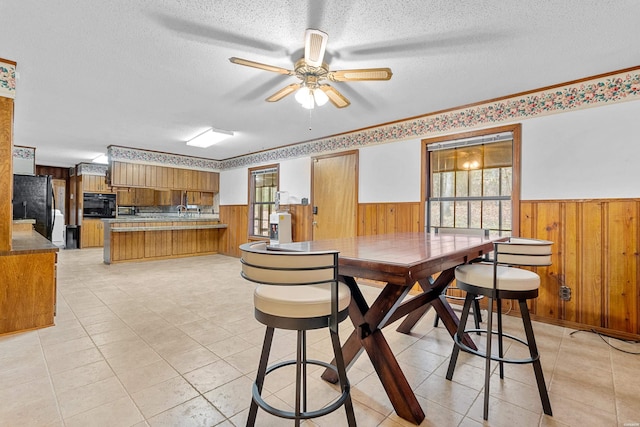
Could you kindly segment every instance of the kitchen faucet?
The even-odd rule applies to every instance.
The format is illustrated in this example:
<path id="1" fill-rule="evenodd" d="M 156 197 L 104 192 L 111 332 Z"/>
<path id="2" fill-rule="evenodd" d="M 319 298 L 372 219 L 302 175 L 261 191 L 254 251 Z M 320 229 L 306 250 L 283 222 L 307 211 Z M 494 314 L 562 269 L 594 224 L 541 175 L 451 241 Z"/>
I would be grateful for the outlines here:
<path id="1" fill-rule="evenodd" d="M 177 208 L 178 216 L 180 217 L 182 213 L 184 213 L 186 211 L 187 207 L 184 205 L 178 205 Z"/>

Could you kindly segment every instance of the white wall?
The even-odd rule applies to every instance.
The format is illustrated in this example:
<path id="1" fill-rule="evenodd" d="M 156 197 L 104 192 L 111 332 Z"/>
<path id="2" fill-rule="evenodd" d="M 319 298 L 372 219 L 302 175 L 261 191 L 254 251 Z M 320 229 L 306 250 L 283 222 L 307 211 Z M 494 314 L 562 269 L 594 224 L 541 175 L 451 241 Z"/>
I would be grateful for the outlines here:
<path id="1" fill-rule="evenodd" d="M 220 176 L 220 205 L 248 205 L 248 168 L 240 168 L 221 171 Z"/>
<path id="2" fill-rule="evenodd" d="M 311 176 L 311 160 L 310 157 L 280 161 L 279 177 L 280 181 L 280 190 L 289 192 L 290 204 L 300 204 L 302 198 L 307 198 L 310 202 Z"/>
<path id="3" fill-rule="evenodd" d="M 522 200 L 605 198 L 623 198 L 640 197 L 640 133 L 637 128 L 640 117 L 640 101 L 616 104 L 531 119 L 522 121 Z M 359 159 L 359 203 L 386 202 L 419 202 L 420 196 L 421 140 L 413 140 L 360 148 Z M 302 197 L 310 198 L 311 184 L 311 162 L 309 157 L 280 161 L 280 189 L 290 193 L 291 203 L 299 203 Z M 247 204 L 247 168 L 222 171 L 220 175 L 220 205 Z"/>
<path id="4" fill-rule="evenodd" d="M 638 132 L 638 122 L 640 118 L 640 102 L 626 102 L 523 121 L 522 132 L 522 200 L 602 198 L 627 198 L 640 196 L 640 136 Z"/>
<path id="5" fill-rule="evenodd" d="M 280 181 L 280 190 L 289 192 L 290 199 L 290 203 L 295 204 L 299 204 L 302 198 L 306 198 L 310 199 L 311 177 L 311 161 L 309 157 L 286 160 L 279 161 Z M 243 168 L 224 170 L 220 172 L 220 205 L 244 205 L 248 204 L 248 168 Z"/>
<path id="6" fill-rule="evenodd" d="M 421 140 L 405 141 L 361 148 L 359 154 L 359 203 L 386 202 L 414 202 L 420 199 Z"/>

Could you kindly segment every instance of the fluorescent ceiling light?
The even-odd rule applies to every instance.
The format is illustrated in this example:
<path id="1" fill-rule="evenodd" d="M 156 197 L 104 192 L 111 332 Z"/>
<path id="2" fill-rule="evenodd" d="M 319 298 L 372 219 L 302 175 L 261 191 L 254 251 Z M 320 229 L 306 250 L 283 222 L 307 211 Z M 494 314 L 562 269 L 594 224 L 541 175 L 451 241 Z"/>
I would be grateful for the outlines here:
<path id="1" fill-rule="evenodd" d="M 193 138 L 185 143 L 188 145 L 204 148 L 206 148 L 234 135 L 233 131 L 229 131 L 211 128 Z"/>
<path id="2" fill-rule="evenodd" d="M 108 157 L 106 154 L 102 154 L 92 160 L 93 163 L 106 164 L 108 164 Z"/>

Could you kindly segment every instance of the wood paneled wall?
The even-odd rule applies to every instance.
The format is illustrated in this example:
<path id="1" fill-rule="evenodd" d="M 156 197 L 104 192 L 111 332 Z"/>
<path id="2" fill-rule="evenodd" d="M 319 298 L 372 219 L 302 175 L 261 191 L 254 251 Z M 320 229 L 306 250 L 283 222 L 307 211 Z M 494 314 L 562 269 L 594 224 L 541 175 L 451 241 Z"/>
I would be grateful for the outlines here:
<path id="1" fill-rule="evenodd" d="M 222 205 L 220 208 L 220 223 L 229 225 L 227 229 L 223 229 L 220 240 L 220 244 L 219 253 L 230 256 L 240 257 L 239 246 L 248 241 L 248 205 Z"/>
<path id="2" fill-rule="evenodd" d="M 538 320 L 579 329 L 593 329 L 621 337 L 636 339 L 640 338 L 640 199 L 602 199 L 596 200 L 524 201 L 520 203 L 520 236 L 554 241 L 552 266 L 536 269 L 541 278 L 540 296 L 532 302 L 532 314 Z M 358 205 L 358 235 L 371 235 L 397 232 L 420 231 L 420 204 L 416 203 L 367 203 Z M 221 206 L 220 213 L 221 222 L 229 225 L 221 240 L 220 254 L 240 257 L 238 246 L 248 240 L 247 230 L 248 210 L 247 205 Z M 311 240 L 311 206 L 291 205 L 293 241 Z M 562 283 L 571 288 L 572 295 L 570 301 L 563 301 L 558 294 Z"/>
<path id="3" fill-rule="evenodd" d="M 639 225 L 640 211 L 640 199 L 601 199 L 593 200 L 521 201 L 521 236 L 547 239 L 555 242 L 553 265 L 545 269 L 538 269 L 541 279 L 540 295 L 532 308 L 536 318 L 577 328 L 591 328 L 620 336 L 638 338 L 640 334 L 640 306 L 638 302 L 640 295 L 640 258 L 639 253 L 640 229 Z M 571 288 L 572 296 L 569 301 L 564 301 L 558 296 L 561 283 Z"/>
<path id="4" fill-rule="evenodd" d="M 385 234 L 399 232 L 416 232 L 421 231 L 420 226 L 420 204 L 416 202 L 408 203 L 375 203 L 359 204 L 358 209 L 358 235 L 370 235 Z"/>
<path id="5" fill-rule="evenodd" d="M 220 248 L 219 253 L 230 256 L 240 257 L 240 252 L 238 248 L 240 245 L 249 241 L 248 232 L 248 206 L 244 205 L 228 205 L 224 206 L 220 206 L 220 222 L 228 225 L 228 228 L 224 230 L 220 242 Z M 311 234 L 312 208 L 310 205 L 288 205 L 292 218 L 292 241 L 304 241 L 311 240 L 312 236 Z"/>

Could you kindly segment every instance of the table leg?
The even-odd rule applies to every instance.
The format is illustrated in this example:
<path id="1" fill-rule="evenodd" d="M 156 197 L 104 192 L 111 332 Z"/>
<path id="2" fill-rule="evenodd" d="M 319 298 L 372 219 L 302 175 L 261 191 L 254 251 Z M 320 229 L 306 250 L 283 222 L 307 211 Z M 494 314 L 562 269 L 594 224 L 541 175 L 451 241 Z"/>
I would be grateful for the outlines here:
<path id="1" fill-rule="evenodd" d="M 409 288 L 393 285 L 386 285 L 372 306 L 369 308 L 354 279 L 349 277 L 341 277 L 343 281 L 352 288 L 352 302 L 350 306 L 350 317 L 356 328 L 342 347 L 346 365 L 350 366 L 361 352 L 365 349 L 397 414 L 401 417 L 415 424 L 420 424 L 425 416 L 413 392 L 381 330 L 409 291 Z M 332 371 L 326 369 L 322 376 L 325 380 L 333 382 L 337 379 Z"/>
<path id="2" fill-rule="evenodd" d="M 433 307 L 450 334 L 453 337 L 457 331 L 459 320 L 456 314 L 442 293 L 453 280 L 455 276 L 455 267 L 442 272 L 435 281 L 432 282 L 427 279 L 422 279 L 418 281 L 419 285 L 425 292 L 430 290 L 438 292 L 439 297 L 408 314 L 400 325 L 396 330 L 399 332 L 407 334 L 411 332 L 416 323 L 426 314 L 431 307 Z M 473 349 L 478 349 L 469 335 L 465 333 L 463 339 L 463 343 Z"/>

